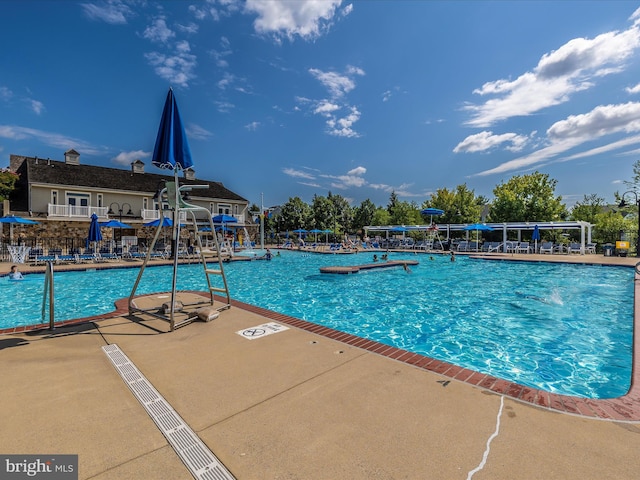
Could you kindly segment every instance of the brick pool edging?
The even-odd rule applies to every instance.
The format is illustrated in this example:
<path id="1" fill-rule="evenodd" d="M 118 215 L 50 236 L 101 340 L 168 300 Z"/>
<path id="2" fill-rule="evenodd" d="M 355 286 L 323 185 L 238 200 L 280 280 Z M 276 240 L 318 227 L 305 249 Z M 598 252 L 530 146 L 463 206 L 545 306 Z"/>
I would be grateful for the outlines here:
<path id="1" fill-rule="evenodd" d="M 554 411 L 603 420 L 635 422 L 640 421 L 640 383 L 637 378 L 640 373 L 640 330 L 634 320 L 634 329 L 631 384 L 629 391 L 623 396 L 611 399 L 593 399 L 557 394 L 521 385 L 425 356 L 363 338 L 238 301 L 232 300 L 231 305 L 273 320 L 280 322 L 359 348 L 429 371 L 500 394 L 521 402 Z M 638 298 L 639 291 L 638 274 L 635 276 L 635 298 Z M 640 318 L 637 300 L 634 304 L 634 319 Z"/>

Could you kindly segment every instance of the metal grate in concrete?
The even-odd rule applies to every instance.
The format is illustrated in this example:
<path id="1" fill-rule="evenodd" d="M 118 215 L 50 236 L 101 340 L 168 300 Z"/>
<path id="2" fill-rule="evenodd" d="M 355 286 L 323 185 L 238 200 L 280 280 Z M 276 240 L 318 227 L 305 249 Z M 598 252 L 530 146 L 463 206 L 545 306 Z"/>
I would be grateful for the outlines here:
<path id="1" fill-rule="evenodd" d="M 235 480 L 235 478 L 201 440 L 120 349 L 116 344 L 101 347 L 130 389 L 156 424 L 185 465 L 196 479 L 209 480 Z"/>

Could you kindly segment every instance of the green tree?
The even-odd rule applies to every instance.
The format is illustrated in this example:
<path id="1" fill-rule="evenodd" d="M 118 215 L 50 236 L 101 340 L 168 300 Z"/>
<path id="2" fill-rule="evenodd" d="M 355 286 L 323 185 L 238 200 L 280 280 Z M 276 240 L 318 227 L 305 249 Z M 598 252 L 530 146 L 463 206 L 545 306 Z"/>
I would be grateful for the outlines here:
<path id="1" fill-rule="evenodd" d="M 634 245 L 636 228 L 637 224 L 633 221 L 625 218 L 620 212 L 608 211 L 609 212 L 600 213 L 595 216 L 594 222 L 595 226 L 593 230 L 592 240 L 600 245 L 607 243 L 615 243 L 620 237 L 620 231 L 634 233 L 631 245 Z"/>
<path id="2" fill-rule="evenodd" d="M 373 221 L 376 209 L 375 203 L 374 205 L 369 199 L 365 199 L 359 206 L 354 209 L 354 215 L 353 228 L 356 230 L 361 230 L 364 226 L 371 225 Z"/>
<path id="3" fill-rule="evenodd" d="M 513 177 L 508 181 L 497 186 L 493 191 L 495 197 L 490 209 L 490 219 L 494 222 L 529 221 L 557 221 L 566 217 L 566 208 L 562 202 L 562 197 L 554 195 L 557 183 L 556 179 L 550 179 L 548 175 L 537 172 L 526 175 Z"/>
<path id="4" fill-rule="evenodd" d="M 625 187 L 636 192 L 640 191 L 640 160 L 636 160 L 633 165 L 633 179 L 630 181 L 623 181 Z"/>
<path id="5" fill-rule="evenodd" d="M 9 196 L 14 189 L 16 182 L 18 179 L 18 175 L 8 170 L 2 170 L 0 173 L 0 201 L 3 201 L 9 198 Z"/>
<path id="6" fill-rule="evenodd" d="M 322 230 L 329 229 L 333 230 L 334 226 L 334 208 L 332 203 L 326 197 L 322 196 L 314 195 L 311 206 L 313 227 Z"/>
<path id="7" fill-rule="evenodd" d="M 390 221 L 391 217 L 388 210 L 382 207 L 377 207 L 374 213 L 373 219 L 372 220 L 371 225 L 381 226 L 386 225 L 390 225 Z"/>
<path id="8" fill-rule="evenodd" d="M 311 210 L 310 206 L 298 197 L 290 198 L 282 207 L 281 212 L 282 222 L 280 226 L 283 229 L 289 231 L 295 230 L 300 228 L 304 229 L 308 229 L 311 219 Z"/>
<path id="9" fill-rule="evenodd" d="M 327 198 L 333 207 L 334 220 L 336 227 L 336 234 L 342 234 L 350 231 L 353 218 L 353 211 L 348 201 L 340 195 L 333 195 L 330 191 Z"/>
<path id="10" fill-rule="evenodd" d="M 571 218 L 576 221 L 585 221 L 594 224 L 596 220 L 596 216 L 601 213 L 605 203 L 604 198 L 600 197 L 596 194 L 592 194 L 584 196 L 583 200 L 576 203 L 571 211 Z"/>
<path id="11" fill-rule="evenodd" d="M 455 190 L 449 190 L 445 188 L 438 189 L 432 196 L 429 202 L 423 203 L 423 208 L 430 207 L 440 209 L 444 211 L 443 215 L 433 220 L 442 223 L 474 223 L 479 221 L 482 209 L 486 201 L 483 197 L 476 197 L 474 191 L 469 189 L 466 184 L 456 186 Z"/>

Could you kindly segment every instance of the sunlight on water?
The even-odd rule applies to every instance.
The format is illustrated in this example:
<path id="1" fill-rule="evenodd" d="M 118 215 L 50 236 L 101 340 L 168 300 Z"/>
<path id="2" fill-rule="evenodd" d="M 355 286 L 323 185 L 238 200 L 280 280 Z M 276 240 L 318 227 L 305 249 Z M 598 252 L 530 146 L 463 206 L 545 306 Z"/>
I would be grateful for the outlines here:
<path id="1" fill-rule="evenodd" d="M 421 262 L 406 272 L 400 267 L 365 271 L 350 275 L 319 274 L 319 267 L 330 265 L 356 265 L 372 262 L 372 254 L 344 255 L 316 255 L 285 252 L 271 261 L 234 262 L 225 266 L 232 297 L 241 301 L 422 354 L 529 386 L 566 394 L 600 398 L 622 396 L 630 387 L 633 310 L 633 272 L 632 268 L 473 260 L 461 256 L 453 264 L 448 257 L 391 253 L 390 260 L 410 259 Z M 111 312 L 115 300 L 129 296 L 138 269 L 55 273 L 56 317 L 58 321 Z M 5 278 L 1 279 L 4 291 L 0 303 L 3 311 L 13 313 L 2 318 L 0 328 L 41 323 L 43 275 L 27 275 L 24 282 L 10 282 Z M 171 267 L 154 267 L 146 270 L 138 294 L 170 290 Z M 201 265 L 186 265 L 179 268 L 178 289 L 207 290 Z"/>

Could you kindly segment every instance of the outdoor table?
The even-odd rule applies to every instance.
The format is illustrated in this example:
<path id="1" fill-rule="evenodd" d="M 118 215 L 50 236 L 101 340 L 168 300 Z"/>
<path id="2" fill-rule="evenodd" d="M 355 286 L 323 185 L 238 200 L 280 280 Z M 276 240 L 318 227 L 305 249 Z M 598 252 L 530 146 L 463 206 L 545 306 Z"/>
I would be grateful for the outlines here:
<path id="1" fill-rule="evenodd" d="M 15 263 L 23 264 L 28 256 L 31 247 L 25 246 L 16 246 L 8 245 L 7 248 L 11 258 L 12 262 Z"/>

